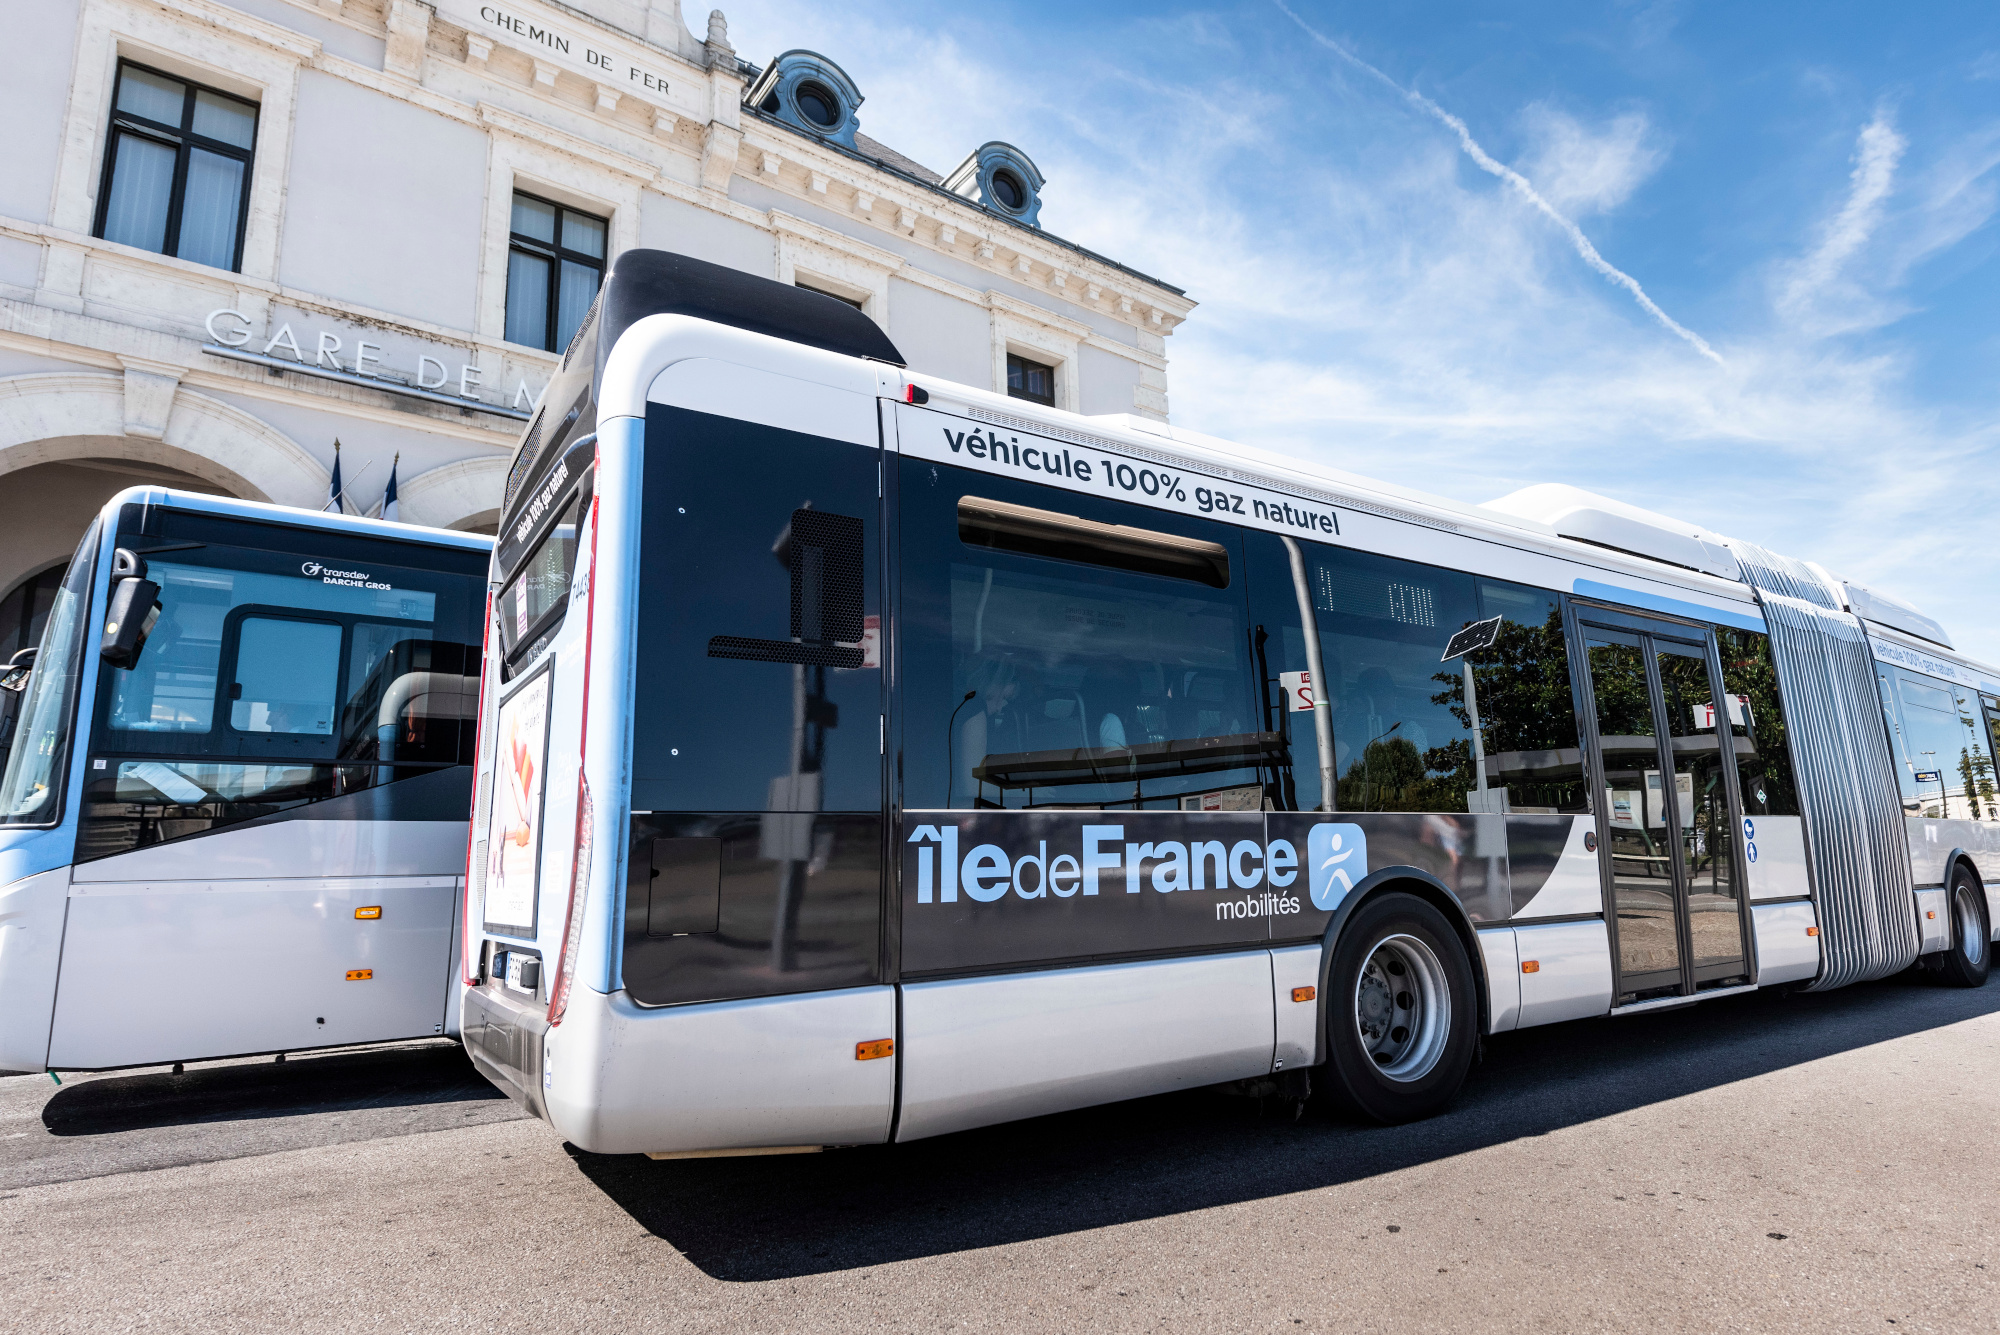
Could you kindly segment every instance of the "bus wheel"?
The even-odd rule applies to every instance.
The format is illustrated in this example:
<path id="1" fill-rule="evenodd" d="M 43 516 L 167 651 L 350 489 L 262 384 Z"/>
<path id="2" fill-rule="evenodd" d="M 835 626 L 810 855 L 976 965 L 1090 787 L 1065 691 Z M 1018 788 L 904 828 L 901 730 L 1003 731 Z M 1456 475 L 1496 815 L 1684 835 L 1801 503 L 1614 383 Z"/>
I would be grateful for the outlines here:
<path id="1" fill-rule="evenodd" d="M 1476 1056 L 1478 1008 L 1472 971 L 1456 933 L 1438 909 L 1414 895 L 1388 892 L 1363 904 L 1344 928 L 1334 950 L 1325 997 L 1328 1057 L 1324 1083 L 1333 1099 L 1355 1113 L 1392 1125 L 1434 1115 L 1453 1102 Z"/>
<path id="2" fill-rule="evenodd" d="M 1951 884 L 1949 904 L 1952 926 L 1952 942 L 1941 963 L 1940 976 L 1949 985 L 1970 988 L 1984 986 L 1990 969 L 1990 934 L 1984 895 L 1972 876 L 1962 865 L 1955 869 Z"/>

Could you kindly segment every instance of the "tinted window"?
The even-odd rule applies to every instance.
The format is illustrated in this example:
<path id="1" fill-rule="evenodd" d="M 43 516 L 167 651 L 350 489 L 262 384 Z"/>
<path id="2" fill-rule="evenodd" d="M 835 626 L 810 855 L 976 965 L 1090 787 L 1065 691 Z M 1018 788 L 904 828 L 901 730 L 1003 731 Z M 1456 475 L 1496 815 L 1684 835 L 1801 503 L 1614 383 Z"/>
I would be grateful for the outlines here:
<path id="1" fill-rule="evenodd" d="M 473 741 L 478 685 L 477 617 L 483 582 L 475 574 L 423 567 L 424 548 L 176 515 L 174 524 L 211 542 L 122 532 L 119 544 L 141 554 L 160 593 L 159 617 L 131 668 L 102 667 L 79 858 L 102 856 L 467 763 Z M 478 553 L 437 553 L 438 563 L 465 570 L 481 563 Z"/>
<path id="2" fill-rule="evenodd" d="M 533 649 L 517 656 L 515 650 L 528 643 L 541 644 L 562 621 L 576 558 L 578 526 L 588 497 L 579 496 L 515 571 L 512 581 L 496 599 L 495 610 L 501 637 L 501 650 L 510 663 L 533 658 Z"/>
<path id="3" fill-rule="evenodd" d="M 1989 821 L 2000 820 L 2000 789 L 1996 789 L 1994 763 L 1977 694 L 1955 686 L 1953 692 L 1956 711 L 1965 729 L 1965 736 L 1955 773 L 1947 779 L 1958 791 L 1958 799 L 1969 817 Z"/>
<path id="4" fill-rule="evenodd" d="M 1284 803 L 1289 809 L 1314 810 L 1321 802 L 1320 763 L 1310 700 L 1318 696 L 1330 704 L 1338 810 L 1549 813 L 1586 811 L 1560 602 L 1552 593 L 1367 553 L 1301 542 L 1301 564 L 1318 631 L 1324 684 L 1310 682 L 1297 583 L 1281 540 L 1256 534 L 1249 539 L 1268 707 L 1285 720 L 1290 756 Z M 1470 639 L 1478 648 L 1447 656 L 1454 635 L 1480 623 L 1494 623 Z"/>
<path id="5" fill-rule="evenodd" d="M 93 520 L 81 542 L 53 601 L 31 678 L 18 703 L 18 724 L 0 783 L 0 823 L 52 823 L 60 817 L 60 797 L 68 756 L 77 685 L 84 667 L 83 656 L 88 639 L 92 576 L 101 529 Z"/>
<path id="6" fill-rule="evenodd" d="M 1758 632 L 1718 626 L 1716 632 L 1723 673 L 1727 715 L 1735 741 L 1743 809 L 1746 815 L 1796 816 L 1800 810 L 1788 746 L 1788 733 L 1767 636 Z"/>
<path id="7" fill-rule="evenodd" d="M 900 504 L 904 800 L 906 807 L 1260 809 L 1276 773 L 1278 739 L 1259 718 L 1250 647 L 1238 533 L 1222 525 L 1011 482 L 983 473 L 910 460 L 902 465 Z"/>
<path id="8" fill-rule="evenodd" d="M 1991 757 L 1984 743 L 1982 721 L 1976 698 L 1935 679 L 1878 664 L 1878 677 L 1890 730 L 1905 813 L 1930 818 L 1969 819 L 1993 818 L 1994 792 Z"/>
<path id="9" fill-rule="evenodd" d="M 653 404 L 649 409 L 639 598 L 638 693 L 635 710 L 633 804 L 639 812 L 879 811 L 881 797 L 881 677 L 875 650 L 879 556 L 878 450 Z"/>

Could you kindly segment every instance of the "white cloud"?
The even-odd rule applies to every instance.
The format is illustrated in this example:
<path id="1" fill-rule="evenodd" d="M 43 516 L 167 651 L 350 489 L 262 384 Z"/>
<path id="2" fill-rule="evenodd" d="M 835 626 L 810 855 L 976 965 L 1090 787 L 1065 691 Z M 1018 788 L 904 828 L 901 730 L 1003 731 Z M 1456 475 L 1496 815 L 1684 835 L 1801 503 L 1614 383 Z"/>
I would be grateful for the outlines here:
<path id="1" fill-rule="evenodd" d="M 1819 244 L 1796 264 L 1787 266 L 1776 299 L 1777 309 L 1805 333 L 1823 335 L 1887 322 L 1896 312 L 1871 295 L 1849 266 L 1880 225 L 1908 141 L 1894 129 L 1892 112 L 1884 105 L 1858 134 L 1847 196 L 1837 213 L 1824 226 Z"/>
<path id="2" fill-rule="evenodd" d="M 1618 207 L 1661 166 L 1666 157 L 1645 114 L 1634 111 L 1623 112 L 1599 127 L 1592 127 L 1543 100 L 1527 106 L 1521 120 L 1533 146 L 1523 165 L 1524 171 L 1554 206 L 1573 217 L 1606 212 Z"/>

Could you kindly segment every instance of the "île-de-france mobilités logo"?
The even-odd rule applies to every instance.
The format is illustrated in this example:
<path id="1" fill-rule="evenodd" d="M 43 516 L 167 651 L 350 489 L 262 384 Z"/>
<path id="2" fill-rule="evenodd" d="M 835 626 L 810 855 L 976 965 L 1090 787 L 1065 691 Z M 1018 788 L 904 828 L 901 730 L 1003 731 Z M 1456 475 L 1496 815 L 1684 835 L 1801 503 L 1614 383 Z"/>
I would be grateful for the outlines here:
<path id="1" fill-rule="evenodd" d="M 1366 833 L 1358 824 L 1328 823 L 1313 826 L 1309 833 L 1307 846 L 1310 894 L 1315 908 L 1325 911 L 1334 910 L 1368 873 Z"/>

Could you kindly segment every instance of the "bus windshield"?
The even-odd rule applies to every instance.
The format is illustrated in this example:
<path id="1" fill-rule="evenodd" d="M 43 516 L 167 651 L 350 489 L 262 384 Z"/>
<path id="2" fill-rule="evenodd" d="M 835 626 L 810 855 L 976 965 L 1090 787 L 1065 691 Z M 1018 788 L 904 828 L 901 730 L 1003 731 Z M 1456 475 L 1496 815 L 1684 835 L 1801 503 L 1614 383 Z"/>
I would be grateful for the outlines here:
<path id="1" fill-rule="evenodd" d="M 476 600 L 481 590 L 474 553 L 456 570 L 422 568 L 422 549 L 341 535 L 336 551 L 327 534 L 209 521 L 221 542 L 151 543 L 146 576 L 159 586 L 160 618 L 130 668 L 105 665 L 93 732 L 79 860 L 103 856 L 463 763 L 469 757 L 477 695 Z M 462 554 L 438 552 L 439 565 Z"/>
<path id="2" fill-rule="evenodd" d="M 0 787 L 0 824 L 52 824 L 60 815 L 59 790 L 67 758 L 76 684 L 85 637 L 94 558 L 100 531 L 95 521 L 84 535 L 50 610 L 42 645 L 21 704 L 18 731 Z"/>

